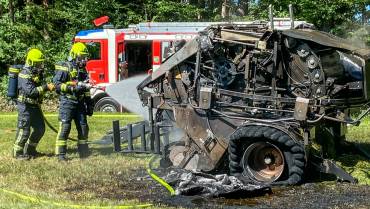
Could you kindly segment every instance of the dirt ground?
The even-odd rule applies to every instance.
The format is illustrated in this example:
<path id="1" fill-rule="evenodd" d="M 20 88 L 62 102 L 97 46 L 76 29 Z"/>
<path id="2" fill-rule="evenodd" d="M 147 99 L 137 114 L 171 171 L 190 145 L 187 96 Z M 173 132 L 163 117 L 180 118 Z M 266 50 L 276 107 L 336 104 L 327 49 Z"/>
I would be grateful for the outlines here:
<path id="1" fill-rule="evenodd" d="M 306 183 L 300 186 L 286 187 L 272 187 L 272 194 L 267 194 L 264 196 L 239 199 L 211 198 L 196 196 L 189 197 L 185 196 L 171 196 L 167 190 L 149 177 L 144 169 L 139 169 L 129 175 L 119 175 L 112 176 L 117 182 L 110 190 L 106 190 L 101 194 L 101 198 L 116 199 L 132 199 L 136 198 L 141 202 L 150 202 L 162 207 L 203 208 L 226 208 L 230 209 L 245 208 L 337 208 L 370 208 L 370 186 L 336 182 L 337 181 L 324 181 L 312 183 Z M 69 192 L 76 190 L 81 188 L 70 188 Z"/>

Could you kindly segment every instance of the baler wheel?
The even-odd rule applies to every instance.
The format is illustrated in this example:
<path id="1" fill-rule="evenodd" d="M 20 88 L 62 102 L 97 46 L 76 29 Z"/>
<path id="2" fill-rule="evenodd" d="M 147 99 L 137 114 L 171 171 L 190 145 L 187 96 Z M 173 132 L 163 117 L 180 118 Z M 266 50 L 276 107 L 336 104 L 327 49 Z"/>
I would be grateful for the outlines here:
<path id="1" fill-rule="evenodd" d="M 238 128 L 230 137 L 229 150 L 229 167 L 231 175 L 242 175 L 256 182 L 286 185 L 298 184 L 302 179 L 305 167 L 305 154 L 303 145 L 281 130 L 273 127 L 261 125 L 252 125 Z"/>

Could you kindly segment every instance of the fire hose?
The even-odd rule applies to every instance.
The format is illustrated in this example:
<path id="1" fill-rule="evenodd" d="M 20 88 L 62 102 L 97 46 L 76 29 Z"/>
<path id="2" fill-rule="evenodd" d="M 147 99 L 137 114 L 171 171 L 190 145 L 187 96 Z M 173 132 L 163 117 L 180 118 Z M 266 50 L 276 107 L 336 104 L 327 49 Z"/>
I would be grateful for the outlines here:
<path id="1" fill-rule="evenodd" d="M 163 179 L 158 176 L 152 169 L 152 165 L 154 161 L 155 160 L 156 160 L 158 156 L 156 155 L 153 155 L 149 161 L 147 169 L 147 173 L 151 176 L 152 179 L 156 181 L 164 187 L 169 191 L 171 196 L 175 195 L 175 190 Z"/>
<path id="2" fill-rule="evenodd" d="M 147 168 L 147 172 L 153 180 L 157 181 L 160 184 L 164 187 L 169 191 L 171 196 L 175 195 L 175 190 L 163 179 L 158 176 L 152 169 L 152 165 L 154 161 L 159 156 L 154 155 L 149 161 Z M 43 114 L 43 116 L 44 120 L 48 127 L 56 133 L 58 133 L 58 132 L 50 123 Z M 76 139 L 68 137 L 70 138 L 67 138 L 73 141 L 79 141 Z"/>
<path id="3" fill-rule="evenodd" d="M 75 83 L 74 85 L 80 86 L 85 88 L 86 89 L 90 90 L 92 87 L 96 88 L 100 88 L 96 86 L 89 83 L 88 79 L 87 81 Z M 58 134 L 58 130 L 54 127 L 52 125 L 46 118 L 42 111 L 41 110 L 42 114 L 43 118 L 47 126 L 54 132 Z M 70 137 L 66 138 L 72 141 L 77 142 L 78 142 L 78 139 L 72 138 Z M 41 109 L 40 104 L 39 107 Z"/>
<path id="4" fill-rule="evenodd" d="M 43 112 L 41 110 L 43 119 L 48 127 L 54 132 L 58 134 L 58 130 L 54 127 L 52 125 L 46 118 Z M 72 141 L 77 142 L 78 140 L 74 138 L 68 137 L 68 139 Z M 40 105 L 39 108 L 41 109 Z"/>

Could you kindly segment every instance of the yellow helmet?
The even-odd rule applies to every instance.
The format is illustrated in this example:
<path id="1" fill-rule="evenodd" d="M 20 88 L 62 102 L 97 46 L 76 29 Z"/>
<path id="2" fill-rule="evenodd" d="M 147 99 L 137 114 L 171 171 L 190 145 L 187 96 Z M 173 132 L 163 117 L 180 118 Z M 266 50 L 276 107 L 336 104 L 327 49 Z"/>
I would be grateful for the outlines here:
<path id="1" fill-rule="evenodd" d="M 39 62 L 43 62 L 44 60 L 44 56 L 42 52 L 41 51 L 41 50 L 34 48 L 33 48 L 29 50 L 26 57 L 26 64 L 29 66 L 34 66 L 35 63 Z"/>
<path id="2" fill-rule="evenodd" d="M 73 44 L 69 54 L 72 59 L 74 59 L 79 56 L 82 55 L 87 55 L 88 53 L 88 52 L 87 48 L 85 44 L 81 42 L 77 42 Z"/>

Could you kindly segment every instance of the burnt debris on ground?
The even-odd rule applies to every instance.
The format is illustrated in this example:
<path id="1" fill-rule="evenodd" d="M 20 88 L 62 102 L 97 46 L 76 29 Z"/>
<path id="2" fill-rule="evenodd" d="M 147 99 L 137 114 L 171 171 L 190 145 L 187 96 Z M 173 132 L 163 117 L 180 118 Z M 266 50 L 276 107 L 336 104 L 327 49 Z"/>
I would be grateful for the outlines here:
<path id="1" fill-rule="evenodd" d="M 195 171 L 190 171 L 183 169 L 170 169 L 168 174 L 164 178 L 170 185 L 174 187 L 177 195 L 184 195 L 189 196 L 198 195 L 208 197 L 234 197 L 245 198 L 259 196 L 266 194 L 271 193 L 271 187 L 268 185 L 258 184 L 246 181 L 240 178 L 233 176 L 229 176 L 226 174 L 212 175 L 201 172 Z"/>

